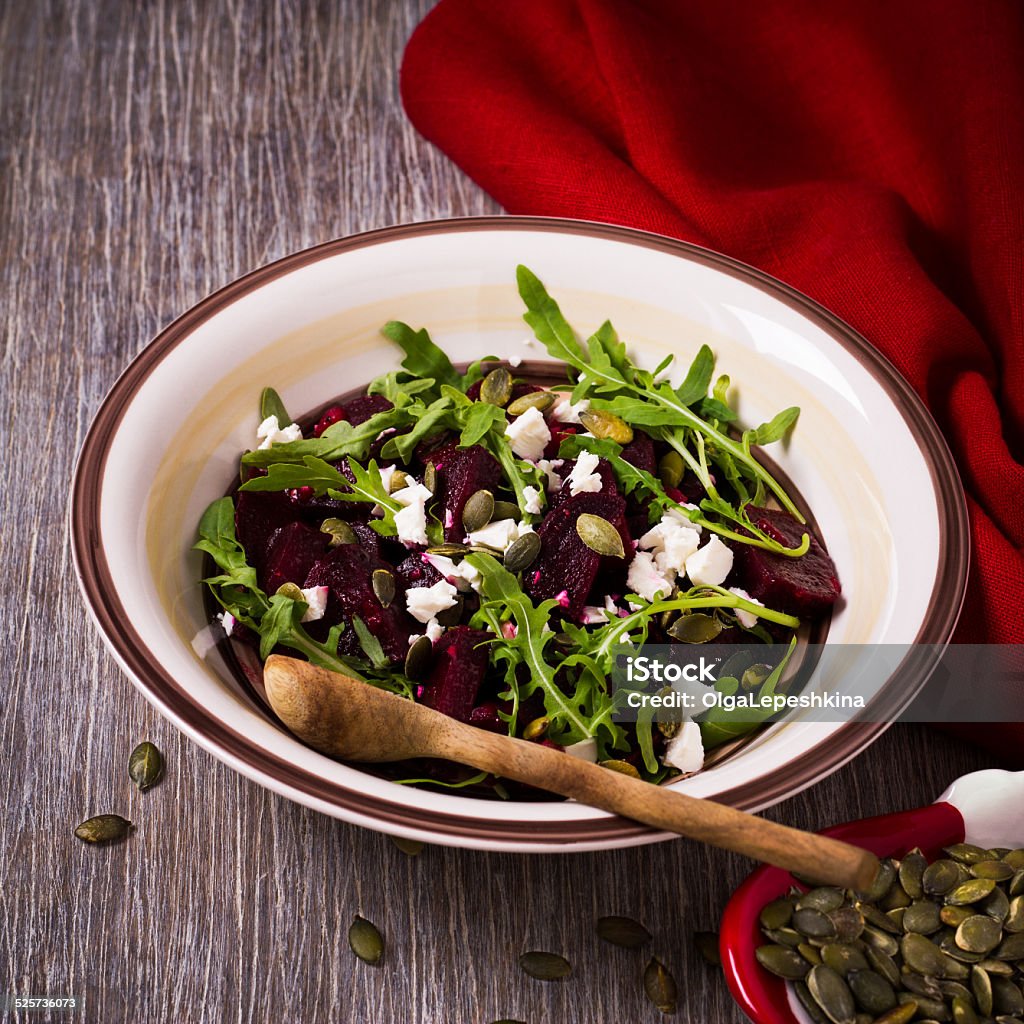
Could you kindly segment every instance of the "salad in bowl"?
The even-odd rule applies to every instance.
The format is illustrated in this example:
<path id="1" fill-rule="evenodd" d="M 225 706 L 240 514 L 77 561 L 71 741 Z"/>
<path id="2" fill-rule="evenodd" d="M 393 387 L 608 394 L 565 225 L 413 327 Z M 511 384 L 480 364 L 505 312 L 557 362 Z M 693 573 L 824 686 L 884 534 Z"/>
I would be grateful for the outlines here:
<path id="1" fill-rule="evenodd" d="M 735 673 L 748 689 L 778 686 L 785 659 L 758 658 L 757 649 L 792 649 L 799 628 L 826 620 L 842 592 L 835 566 L 793 497 L 761 454 L 760 447 L 788 438 L 800 411 L 789 407 L 762 425 L 742 428 L 730 403 L 730 378 L 717 376 L 711 348 L 700 346 L 684 375 L 677 375 L 670 355 L 653 372 L 636 366 L 609 322 L 581 342 L 537 277 L 521 265 L 516 278 L 534 336 L 517 355 L 455 366 L 424 330 L 393 320 L 382 331 L 405 354 L 399 369 L 374 378 L 364 391 L 295 422 L 272 387 L 263 390 L 253 448 L 240 455 L 240 482 L 232 492 L 209 505 L 198 526 L 211 610 L 242 666 L 260 663 L 276 650 L 286 651 L 486 729 L 550 745 L 654 782 L 700 770 L 708 753 L 737 735 L 706 714 L 689 721 L 622 720 L 609 678 L 622 644 L 736 644 L 752 652 Z M 506 797 L 512 786 L 450 766 L 419 764 L 406 780 Z M 526 361 L 532 348 L 558 363 Z"/>

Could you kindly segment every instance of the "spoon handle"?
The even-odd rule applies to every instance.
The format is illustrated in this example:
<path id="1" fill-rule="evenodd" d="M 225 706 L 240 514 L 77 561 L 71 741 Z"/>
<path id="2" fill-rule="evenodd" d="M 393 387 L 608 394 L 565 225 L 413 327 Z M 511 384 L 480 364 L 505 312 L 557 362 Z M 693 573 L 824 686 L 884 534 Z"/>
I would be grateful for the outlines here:
<path id="1" fill-rule="evenodd" d="M 544 746 L 482 731 L 449 719 L 430 736 L 431 754 L 549 790 L 583 803 L 754 858 L 820 882 L 861 891 L 869 890 L 879 868 L 879 861 L 871 852 L 833 839 L 781 825 L 709 800 L 689 796 L 672 787 L 656 786 Z"/>

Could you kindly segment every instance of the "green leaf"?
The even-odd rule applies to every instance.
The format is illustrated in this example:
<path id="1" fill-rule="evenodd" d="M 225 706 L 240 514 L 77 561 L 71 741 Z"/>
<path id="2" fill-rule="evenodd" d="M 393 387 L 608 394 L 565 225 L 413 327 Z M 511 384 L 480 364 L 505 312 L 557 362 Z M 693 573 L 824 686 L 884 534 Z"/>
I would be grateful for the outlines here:
<path id="1" fill-rule="evenodd" d="M 426 329 L 415 331 L 405 323 L 398 321 L 390 321 L 380 330 L 383 335 L 400 346 L 406 354 L 401 365 L 416 378 L 431 378 L 439 384 L 448 384 L 461 389 L 462 377 L 454 367 L 447 355 L 431 339 Z"/>
<path id="2" fill-rule="evenodd" d="M 744 436 L 745 441 L 748 437 L 751 444 L 764 445 L 780 440 L 793 428 L 799 416 L 800 411 L 799 407 L 791 407 L 782 411 L 766 423 L 746 432 Z"/>
<path id="3" fill-rule="evenodd" d="M 284 639 L 288 637 L 299 624 L 308 607 L 304 601 L 296 601 L 283 595 L 274 595 L 270 600 L 270 607 L 263 616 L 259 627 L 260 641 L 260 658 L 265 661 L 275 647 Z"/>
<path id="4" fill-rule="evenodd" d="M 609 401 L 597 399 L 592 400 L 592 405 L 595 409 L 602 408 L 613 413 L 632 425 L 641 427 L 660 426 L 684 426 L 689 421 L 675 409 L 654 403 L 647 399 L 625 395 L 620 395 Z"/>
<path id="5" fill-rule="evenodd" d="M 350 482 L 332 465 L 320 458 L 307 454 L 300 464 L 288 462 L 271 464 L 268 468 L 266 475 L 252 477 L 240 486 L 239 490 L 251 492 L 280 491 L 306 486 L 314 488 L 317 496 L 322 496 L 328 489 L 347 490 Z"/>
<path id="6" fill-rule="evenodd" d="M 387 458 L 398 457 L 405 463 L 409 462 L 417 447 L 422 441 L 443 429 L 450 427 L 452 422 L 452 403 L 449 397 L 440 397 L 425 408 L 421 410 L 411 430 L 391 437 L 381 451 L 382 456 Z"/>
<path id="7" fill-rule="evenodd" d="M 435 390 L 435 381 L 431 378 L 417 379 L 401 371 L 393 371 L 375 378 L 367 388 L 367 395 L 379 395 L 388 399 L 393 405 L 400 406 L 405 404 L 408 397 Z"/>
<path id="8" fill-rule="evenodd" d="M 706 344 L 701 346 L 691 365 L 683 382 L 675 391 L 676 396 L 681 404 L 685 406 L 691 406 L 707 395 L 714 369 L 714 356 L 710 348 Z"/>
<path id="9" fill-rule="evenodd" d="M 261 421 L 273 415 L 277 418 L 279 429 L 290 425 L 294 422 L 285 408 L 276 390 L 270 387 L 265 387 L 261 393 L 259 406 Z"/>
<path id="10" fill-rule="evenodd" d="M 492 431 L 500 427 L 503 435 L 507 420 L 504 409 L 488 403 L 479 402 L 473 404 L 460 419 L 462 425 L 459 444 L 463 447 L 467 447 L 478 444 Z"/>
<path id="11" fill-rule="evenodd" d="M 558 305 L 535 275 L 522 264 L 517 269 L 517 282 L 520 295 L 527 308 L 524 319 L 533 330 L 537 338 L 554 358 L 576 365 L 586 362 L 586 358 L 573 330 L 563 316 Z"/>
<path id="12" fill-rule="evenodd" d="M 361 647 L 375 669 L 382 669 L 388 667 L 390 663 L 382 648 L 380 641 L 374 636 L 361 618 L 357 616 L 352 616 L 352 625 Z"/>

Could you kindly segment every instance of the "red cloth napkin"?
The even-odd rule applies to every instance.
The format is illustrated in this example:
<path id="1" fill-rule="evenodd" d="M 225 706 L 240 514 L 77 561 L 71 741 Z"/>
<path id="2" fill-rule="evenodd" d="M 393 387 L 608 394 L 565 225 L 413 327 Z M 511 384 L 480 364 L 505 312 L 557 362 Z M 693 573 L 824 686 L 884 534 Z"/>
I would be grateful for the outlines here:
<path id="1" fill-rule="evenodd" d="M 403 102 L 413 123 L 510 212 L 566 216 L 625 224 L 694 241 L 751 263 L 805 292 L 847 320 L 892 360 L 926 402 L 953 449 L 969 498 L 974 559 L 967 604 L 956 638 L 959 642 L 1020 643 L 1024 640 L 1024 43 L 1024 6 L 1016 0 L 810 0 L 684 2 L 680 0 L 442 0 L 415 32 L 405 53 L 401 82 Z M 1023 724 L 989 735 L 1003 753 L 1022 756 Z"/>

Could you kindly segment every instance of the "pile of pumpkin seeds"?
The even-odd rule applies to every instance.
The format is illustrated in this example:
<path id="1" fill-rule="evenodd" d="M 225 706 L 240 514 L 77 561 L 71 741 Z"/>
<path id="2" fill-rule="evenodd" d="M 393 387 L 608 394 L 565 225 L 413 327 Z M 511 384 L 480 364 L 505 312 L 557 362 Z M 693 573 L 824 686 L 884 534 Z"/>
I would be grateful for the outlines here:
<path id="1" fill-rule="evenodd" d="M 798 1000 L 817 1024 L 908 1024 L 912 1022 L 952 1022 L 956 1024 L 1024 1024 L 1024 849 L 988 849 L 961 842 L 944 850 L 945 856 L 930 863 L 917 848 L 898 861 L 885 859 L 871 892 L 859 893 L 828 887 L 797 891 L 768 903 L 760 913 L 761 930 L 771 942 L 758 948 L 756 958 L 770 972 L 793 983 Z"/>

